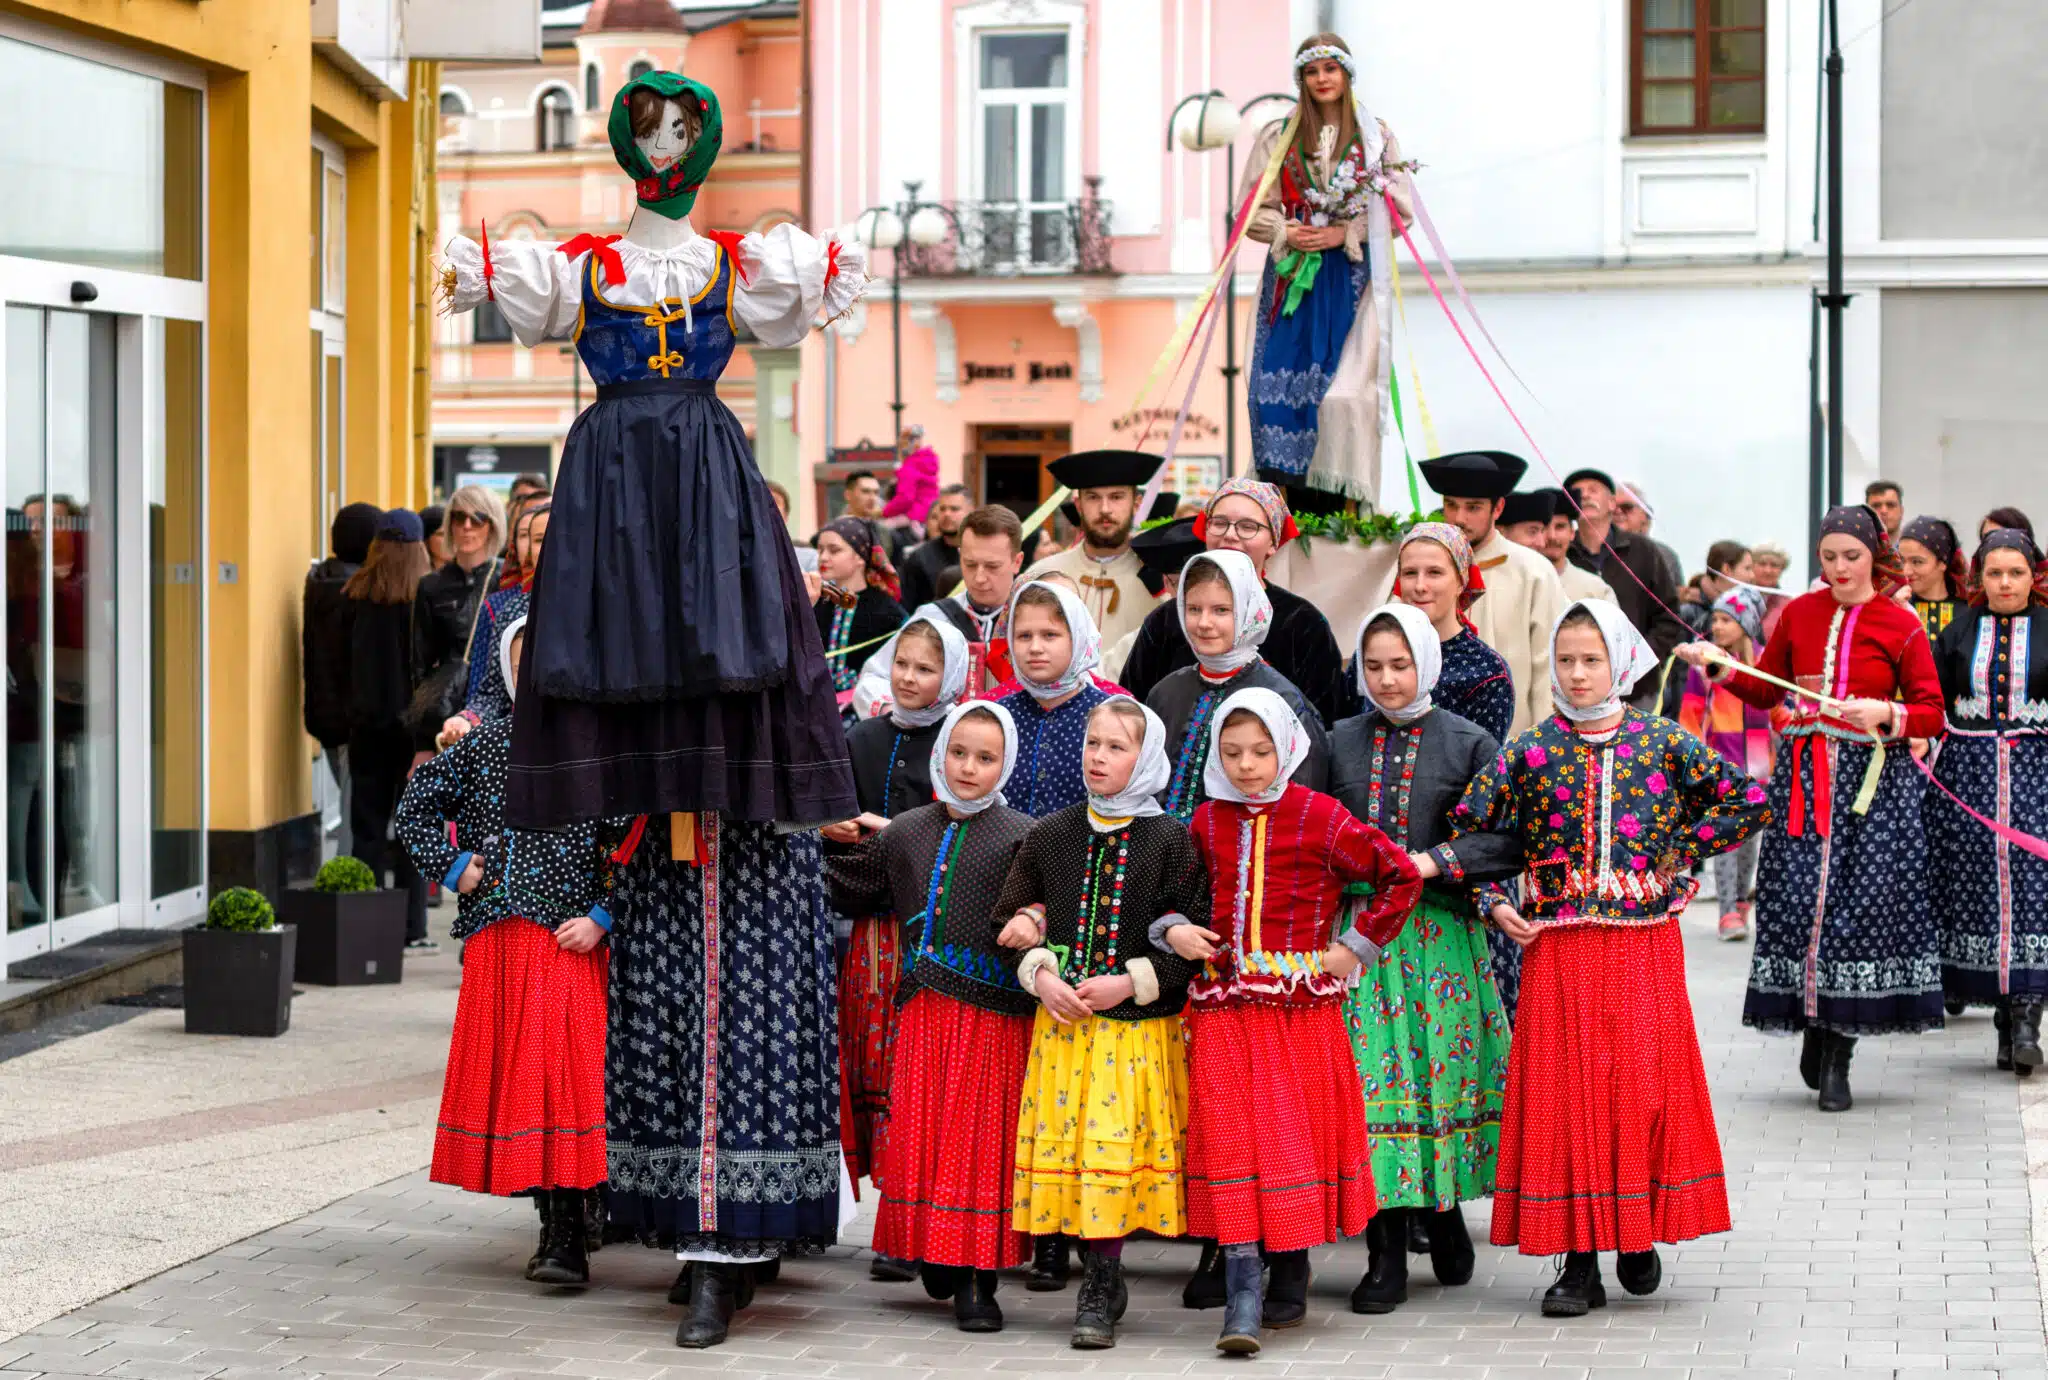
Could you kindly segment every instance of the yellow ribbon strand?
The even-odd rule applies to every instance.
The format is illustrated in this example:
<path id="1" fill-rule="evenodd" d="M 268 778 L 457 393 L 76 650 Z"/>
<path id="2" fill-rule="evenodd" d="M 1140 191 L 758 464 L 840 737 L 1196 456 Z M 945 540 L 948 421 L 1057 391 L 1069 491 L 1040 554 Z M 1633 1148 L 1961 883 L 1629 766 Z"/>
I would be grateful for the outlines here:
<path id="1" fill-rule="evenodd" d="M 1390 254 L 1392 286 L 1403 343 L 1416 402 L 1419 422 L 1429 455 L 1439 455 L 1443 453 L 1421 383 L 1419 371 L 1412 348 L 1413 337 L 1406 320 L 1398 257 Z"/>
<path id="2" fill-rule="evenodd" d="M 1747 663 L 1737 660 L 1716 646 L 1709 648 L 1708 659 L 1772 685 L 1841 715 L 1849 706 L 1848 702 L 1816 691 L 1809 690 L 1761 671 Z M 1868 815 L 1886 759 L 1886 743 L 1876 729 L 1867 729 L 1873 748 L 1873 755 L 1852 805 L 1852 812 L 1859 816 Z"/>

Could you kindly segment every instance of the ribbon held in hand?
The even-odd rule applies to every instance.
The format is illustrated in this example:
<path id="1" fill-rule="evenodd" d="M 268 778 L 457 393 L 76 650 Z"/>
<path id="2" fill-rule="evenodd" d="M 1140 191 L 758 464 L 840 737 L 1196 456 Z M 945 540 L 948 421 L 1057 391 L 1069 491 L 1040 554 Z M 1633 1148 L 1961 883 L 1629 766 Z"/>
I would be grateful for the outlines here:
<path id="1" fill-rule="evenodd" d="M 1322 252 L 1296 249 L 1289 249 L 1274 262 L 1275 275 L 1288 283 L 1288 289 L 1278 311 L 1281 316 L 1292 316 L 1317 280 L 1323 256 Z"/>

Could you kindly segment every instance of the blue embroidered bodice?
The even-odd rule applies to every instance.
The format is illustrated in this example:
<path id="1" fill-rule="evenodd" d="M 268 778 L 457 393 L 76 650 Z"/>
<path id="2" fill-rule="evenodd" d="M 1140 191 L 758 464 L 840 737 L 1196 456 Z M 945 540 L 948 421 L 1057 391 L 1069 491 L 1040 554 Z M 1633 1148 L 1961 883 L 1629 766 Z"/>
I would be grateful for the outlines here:
<path id="1" fill-rule="evenodd" d="M 720 244 L 713 277 L 689 304 L 687 317 L 682 299 L 669 298 L 662 310 L 609 301 L 604 296 L 598 254 L 589 255 L 582 281 L 582 312 L 574 338 L 579 354 L 594 383 L 603 385 L 656 378 L 715 380 L 721 375 L 735 348 L 736 338 L 732 308 L 733 270 L 730 253 Z"/>

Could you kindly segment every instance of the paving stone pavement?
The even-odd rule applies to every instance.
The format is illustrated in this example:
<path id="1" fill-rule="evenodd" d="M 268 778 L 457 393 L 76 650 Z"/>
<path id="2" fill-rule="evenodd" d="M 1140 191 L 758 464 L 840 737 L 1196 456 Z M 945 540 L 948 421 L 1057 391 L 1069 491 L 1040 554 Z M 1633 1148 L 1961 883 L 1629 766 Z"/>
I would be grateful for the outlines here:
<path id="1" fill-rule="evenodd" d="M 1641 1377 L 2048 1377 L 2017 1079 L 1990 1069 L 1990 1021 L 1978 1014 L 1933 1037 L 1864 1042 L 1854 1061 L 1855 1110 L 1823 1118 L 1796 1077 L 1794 1044 L 1745 1032 L 1737 1023 L 1748 947 L 1716 943 L 1704 905 L 1687 918 L 1693 995 L 1732 1179 L 1735 1232 L 1665 1251 L 1665 1287 L 1651 1299 L 1631 1299 L 1610 1282 L 1610 1307 L 1582 1321 L 1543 1320 L 1534 1308 L 1551 1266 L 1483 1246 L 1472 1285 L 1442 1290 L 1419 1259 L 1408 1306 L 1378 1320 L 1349 1314 L 1345 1300 L 1365 1261 L 1361 1242 L 1319 1252 L 1312 1317 L 1249 1363 L 1221 1358 L 1210 1348 L 1220 1314 L 1182 1312 L 1177 1292 L 1195 1253 L 1183 1245 L 1135 1241 L 1127 1251 L 1133 1298 L 1117 1350 L 1078 1354 L 1064 1345 L 1074 1294 L 1032 1295 L 1005 1281 L 1006 1332 L 970 1340 L 917 1287 L 869 1283 L 865 1251 L 851 1245 L 785 1266 L 782 1282 L 739 1318 L 728 1346 L 694 1354 L 672 1346 L 678 1311 L 662 1299 L 676 1264 L 653 1252 L 614 1246 L 596 1256 L 591 1290 L 538 1290 L 518 1277 L 534 1237 L 530 1205 L 462 1196 L 412 1174 L 190 1262 L 0 1344 L 0 1377 L 114 1375 L 152 1380 L 243 1380 L 370 1376 L 513 1380 L 539 1375 L 668 1380 L 710 1372 L 887 1380 L 970 1374 L 1216 1375 L 1257 1370 L 1300 1378 Z M 1484 1204 L 1467 1211 L 1481 1237 Z"/>

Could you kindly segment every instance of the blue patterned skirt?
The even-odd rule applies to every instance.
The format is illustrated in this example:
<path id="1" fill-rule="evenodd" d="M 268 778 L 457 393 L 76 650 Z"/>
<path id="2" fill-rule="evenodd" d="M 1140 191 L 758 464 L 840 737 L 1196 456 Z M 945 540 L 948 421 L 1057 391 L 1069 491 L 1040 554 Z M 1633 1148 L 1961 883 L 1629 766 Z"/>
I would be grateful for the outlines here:
<path id="1" fill-rule="evenodd" d="M 1318 440 L 1318 408 L 1336 376 L 1338 363 L 1370 278 L 1368 261 L 1351 262 L 1342 248 L 1324 250 L 1315 281 L 1292 315 L 1275 316 L 1274 305 L 1286 292 L 1276 275 L 1271 254 L 1263 273 L 1248 380 L 1250 432 L 1255 468 L 1299 479 L 1307 474 Z"/>
<path id="2" fill-rule="evenodd" d="M 1858 817 L 1852 808 L 1873 750 L 1867 743 L 1832 742 L 1831 834 L 1821 836 L 1813 781 L 1823 739 L 1799 751 L 1790 740 L 1779 756 L 1769 792 L 1774 821 L 1762 844 L 1756 903 L 1754 955 L 1743 1017 L 1744 1025 L 1784 1033 L 1816 1026 L 1850 1036 L 1913 1033 L 1943 1026 L 1939 940 L 1929 896 L 1922 808 L 1925 784 L 1901 745 L 1891 748 L 1868 814 Z M 1797 837 L 1789 832 L 1795 772 L 1804 806 L 1803 830 Z"/>
<path id="3" fill-rule="evenodd" d="M 835 1241 L 840 1199 L 839 1074 L 833 933 L 823 901 L 819 839 L 812 833 L 777 835 L 772 826 L 704 817 L 698 846 L 705 865 L 670 860 L 665 829 L 652 828 L 614 882 L 606 1085 L 609 1209 L 614 1227 L 649 1244 L 747 1258 L 821 1249 Z"/>
<path id="4" fill-rule="evenodd" d="M 2006 996 L 2035 1000 L 2048 999 L 2048 862 L 2005 844 L 1938 792 L 1929 792 L 1925 808 L 1932 899 L 1941 939 L 1943 985 L 1948 998 L 1976 1005 L 1994 1005 Z M 2048 836 L 2048 736 L 1979 737 L 1950 735 L 1943 741 L 1934 770 L 1936 778 L 1982 814 L 2036 837 Z"/>

